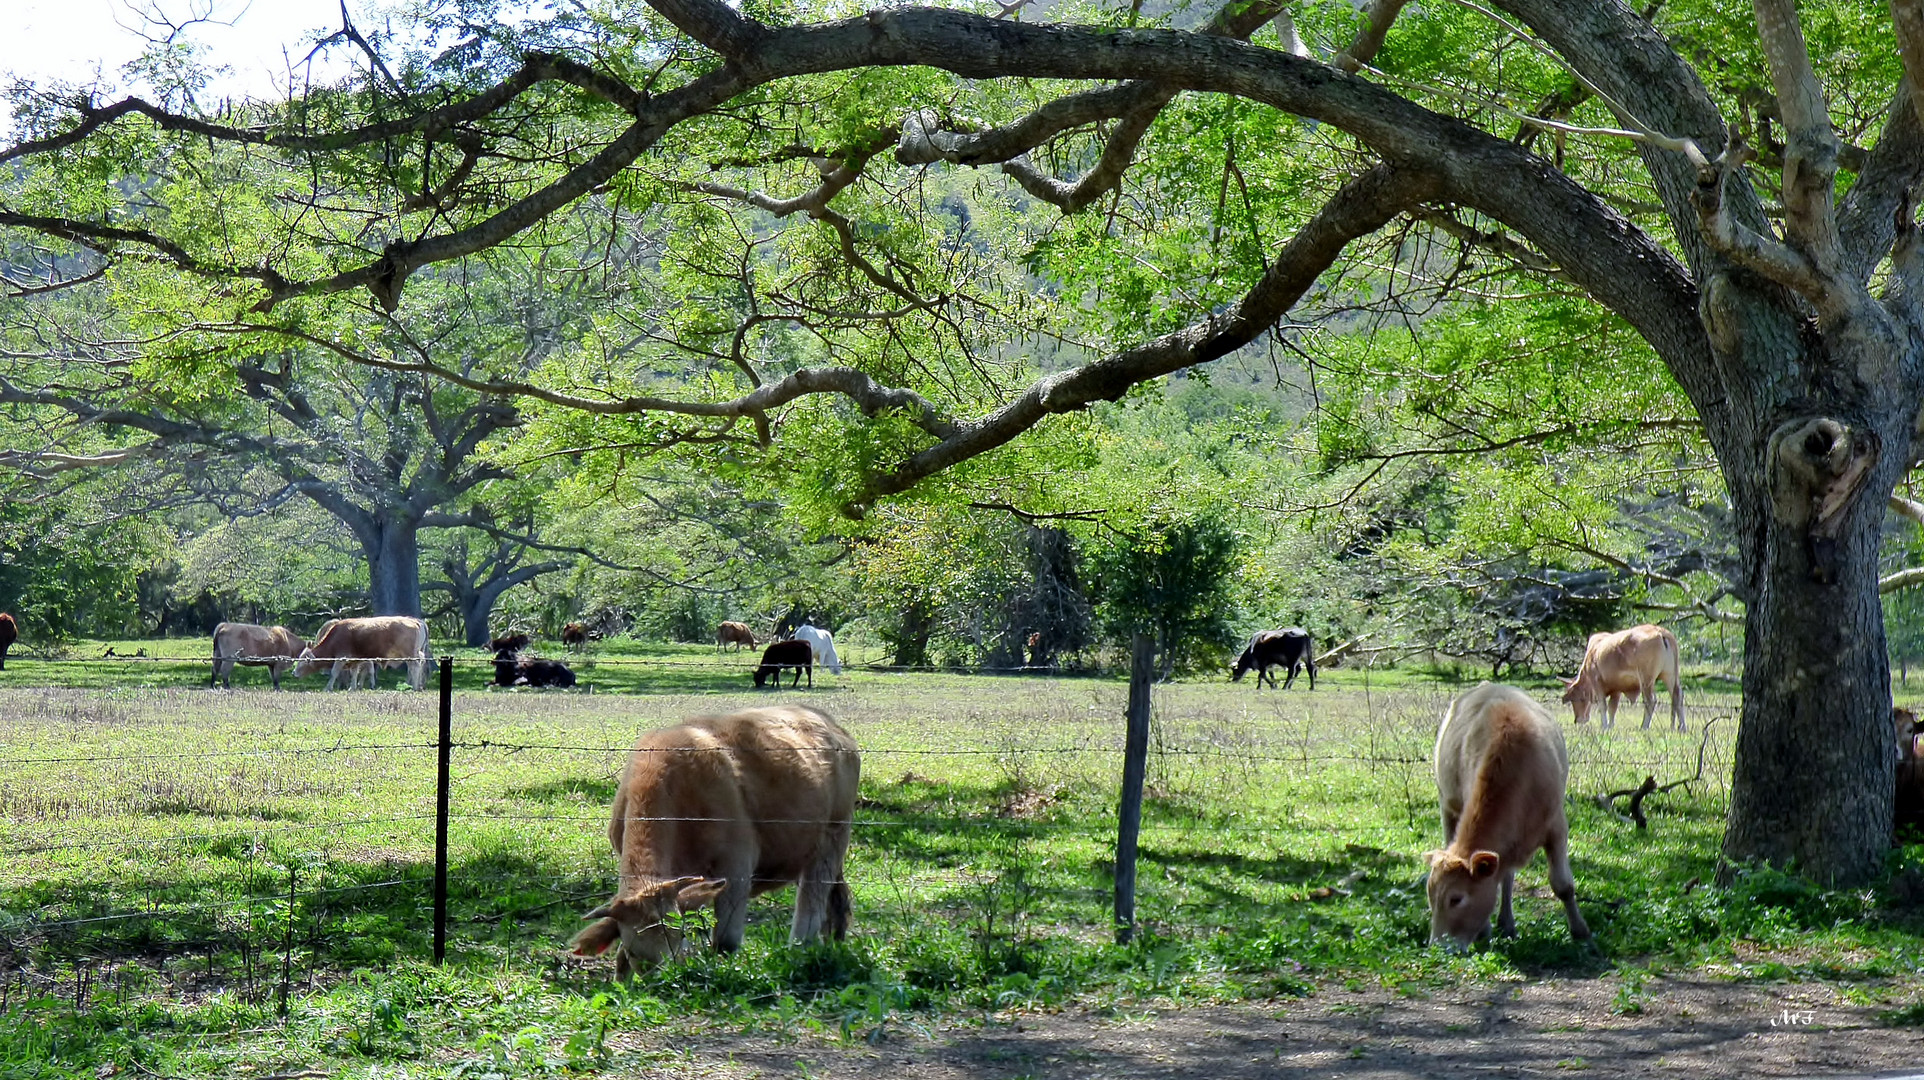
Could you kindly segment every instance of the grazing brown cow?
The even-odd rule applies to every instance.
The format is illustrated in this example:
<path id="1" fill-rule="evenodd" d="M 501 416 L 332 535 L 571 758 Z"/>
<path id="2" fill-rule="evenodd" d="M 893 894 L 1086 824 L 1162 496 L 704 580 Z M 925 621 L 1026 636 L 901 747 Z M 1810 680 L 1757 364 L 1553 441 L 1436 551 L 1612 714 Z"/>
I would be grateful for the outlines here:
<path id="1" fill-rule="evenodd" d="M 1641 694 L 1644 705 L 1643 729 L 1649 729 L 1654 710 L 1654 684 L 1661 677 L 1669 690 L 1672 718 L 1679 732 L 1686 729 L 1681 699 L 1678 644 L 1674 634 L 1663 627 L 1645 624 L 1614 633 L 1591 634 L 1577 677 L 1568 681 L 1561 700 L 1572 705 L 1576 723 L 1586 723 L 1591 706 L 1600 700 L 1605 703 L 1602 725 L 1606 730 L 1613 725 L 1619 697 Z"/>
<path id="2" fill-rule="evenodd" d="M 1591 934 L 1578 909 L 1568 855 L 1567 825 L 1563 807 L 1569 761 L 1559 725 L 1540 705 L 1518 689 L 1486 682 L 1454 699 L 1443 721 L 1434 754 L 1445 847 L 1425 854 L 1430 870 L 1427 888 L 1432 927 L 1430 940 L 1465 948 L 1487 929 L 1500 895 L 1499 933 L 1515 936 L 1512 895 L 1516 870 L 1528 863 L 1540 847 L 1547 856 L 1551 889 L 1564 905 L 1573 939 L 1586 941 Z"/>
<path id="3" fill-rule="evenodd" d="M 358 686 L 363 668 L 368 672 L 370 688 L 378 688 L 379 668 L 388 665 L 406 665 L 413 689 L 423 690 L 428 649 L 428 631 L 423 620 L 407 616 L 378 616 L 333 620 L 322 627 L 312 645 L 302 650 L 294 671 L 295 676 L 306 677 L 327 667 L 331 673 L 325 689 L 333 689 L 344 667 L 350 672 L 350 689 Z"/>
<path id="4" fill-rule="evenodd" d="M 489 645 L 490 651 L 497 653 L 505 652 L 517 653 L 527 648 L 531 642 L 531 636 L 525 632 L 514 631 L 491 639 Z"/>
<path id="5" fill-rule="evenodd" d="M 1895 831 L 1907 828 L 1924 829 L 1924 745 L 1924 727 L 1920 727 L 1916 714 L 1906 709 L 1893 707 L 1893 720 L 1897 754 L 1896 785 L 1893 827 Z"/>
<path id="6" fill-rule="evenodd" d="M 751 630 L 746 624 L 736 621 L 723 621 L 718 626 L 716 638 L 718 653 L 724 644 L 733 644 L 737 653 L 742 646 L 756 647 L 759 643 Z"/>
<path id="7" fill-rule="evenodd" d="M 17 624 L 13 616 L 8 613 L 0 612 L 0 671 L 4 670 L 5 659 L 8 651 L 19 638 Z"/>
<path id="8" fill-rule="evenodd" d="M 791 688 L 800 684 L 805 672 L 808 678 L 808 684 L 812 690 L 812 669 L 814 658 L 814 647 L 809 641 L 798 639 L 789 639 L 770 643 L 764 651 L 760 663 L 754 674 L 754 683 L 757 688 L 762 687 L 772 674 L 775 688 L 779 688 L 782 669 L 792 667 L 797 670 Z"/>
<path id="9" fill-rule="evenodd" d="M 588 632 L 584 623 L 578 622 L 569 622 L 561 629 L 560 640 L 566 646 L 572 648 L 580 648 L 588 638 Z"/>
<path id="10" fill-rule="evenodd" d="M 600 955 L 619 941 L 616 974 L 621 978 L 683 951 L 682 931 L 666 922 L 673 913 L 716 904 L 711 944 L 725 953 L 741 946 L 749 898 L 794 883 L 798 886 L 790 940 L 801 943 L 827 933 L 840 941 L 846 934 L 852 905 L 843 872 L 859 778 L 859 753 L 853 739 L 829 716 L 812 708 L 789 706 L 696 718 L 677 727 L 645 733 L 632 751 L 615 796 L 608 837 L 620 861 L 616 899 L 586 914 L 594 923 L 572 938 L 575 955 Z"/>
<path id="11" fill-rule="evenodd" d="M 216 683 L 231 688 L 231 675 L 235 664 L 247 666 L 265 666 L 269 668 L 274 689 L 278 690 L 280 676 L 293 666 L 305 647 L 302 639 L 283 626 L 266 627 L 249 623 L 220 622 L 214 631 L 212 648 L 213 664 L 210 688 Z"/>

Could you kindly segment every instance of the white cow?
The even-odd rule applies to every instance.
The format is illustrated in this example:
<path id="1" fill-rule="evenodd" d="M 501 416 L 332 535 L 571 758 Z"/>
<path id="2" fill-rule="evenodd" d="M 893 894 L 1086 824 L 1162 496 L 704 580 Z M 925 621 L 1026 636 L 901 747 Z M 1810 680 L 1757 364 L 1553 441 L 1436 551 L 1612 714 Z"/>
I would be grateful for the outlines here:
<path id="1" fill-rule="evenodd" d="M 794 639 L 808 641 L 817 663 L 824 665 L 833 673 L 839 675 L 843 670 L 834 646 L 832 635 L 829 631 L 805 623 L 794 631 Z"/>

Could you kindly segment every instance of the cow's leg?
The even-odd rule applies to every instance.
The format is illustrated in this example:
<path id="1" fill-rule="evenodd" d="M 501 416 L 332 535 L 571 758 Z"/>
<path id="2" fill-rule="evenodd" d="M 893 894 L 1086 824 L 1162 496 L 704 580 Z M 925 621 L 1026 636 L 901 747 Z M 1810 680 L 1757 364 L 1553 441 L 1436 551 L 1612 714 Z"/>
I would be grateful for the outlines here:
<path id="1" fill-rule="evenodd" d="M 1305 665 L 1307 670 L 1309 681 L 1309 686 L 1312 691 L 1315 689 L 1316 671 L 1313 656 L 1305 654 Z"/>
<path id="2" fill-rule="evenodd" d="M 1581 914 L 1576 901 L 1574 877 L 1569 864 L 1568 852 L 1567 825 L 1558 820 L 1545 843 L 1545 853 L 1549 868 L 1549 879 L 1553 892 L 1563 904 L 1573 939 L 1583 941 L 1591 938 L 1591 932 Z"/>
<path id="3" fill-rule="evenodd" d="M 1648 731 L 1654 714 L 1654 679 L 1643 684 L 1641 688 L 1644 710 L 1643 729 Z"/>
<path id="4" fill-rule="evenodd" d="M 739 949 L 744 938 L 746 914 L 752 886 L 752 866 L 730 875 L 726 887 L 715 904 L 715 923 L 711 938 L 712 945 L 720 952 L 732 952 Z"/>
<path id="5" fill-rule="evenodd" d="M 343 660 L 336 659 L 330 664 L 329 677 L 323 689 L 330 691 L 336 689 L 338 679 L 343 667 Z"/>
<path id="6" fill-rule="evenodd" d="M 269 667 L 272 686 L 276 692 L 279 688 L 279 680 L 285 665 L 278 663 L 269 663 Z"/>
<path id="7" fill-rule="evenodd" d="M 1293 660 L 1288 663 L 1284 682 L 1282 688 L 1286 690 L 1291 687 L 1298 672 L 1298 663 Z"/>
<path id="8" fill-rule="evenodd" d="M 1497 928 L 1498 937 L 1516 937 L 1515 923 L 1513 911 L 1513 895 L 1515 871 L 1512 867 L 1503 871 L 1500 883 L 1501 902 Z"/>
<path id="9" fill-rule="evenodd" d="M 1619 697 L 1616 693 L 1609 693 L 1604 696 L 1600 703 L 1603 708 L 1603 715 L 1602 729 L 1607 730 L 1613 726 Z"/>
<path id="10" fill-rule="evenodd" d="M 1687 731 L 1681 698 L 1681 690 L 1678 677 L 1674 674 L 1666 676 L 1665 680 L 1669 694 L 1671 711 L 1674 724 L 1679 732 Z"/>

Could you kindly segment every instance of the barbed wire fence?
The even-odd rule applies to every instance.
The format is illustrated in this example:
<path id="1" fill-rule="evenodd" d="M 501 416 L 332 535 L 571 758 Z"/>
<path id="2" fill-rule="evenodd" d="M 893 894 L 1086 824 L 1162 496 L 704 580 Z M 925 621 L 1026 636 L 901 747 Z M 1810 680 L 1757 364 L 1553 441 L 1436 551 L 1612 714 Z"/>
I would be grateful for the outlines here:
<path id="1" fill-rule="evenodd" d="M 632 749 L 627 737 L 653 723 L 602 726 L 603 738 L 530 737 L 527 724 L 475 716 L 456 729 L 454 671 L 463 664 L 486 670 L 489 660 L 441 657 L 434 695 L 297 694 L 273 700 L 300 705 L 273 721 L 248 712 L 263 695 L 204 696 L 157 689 L 8 692 L 44 698 L 39 715 L 49 731 L 20 745 L 0 723 L 1 890 L 11 901 L 0 913 L 0 1015 L 38 997 L 71 998 L 78 1008 L 100 992 L 156 970 L 186 994 L 230 993 L 251 1004 L 284 1003 L 319 974 L 298 958 L 318 954 L 329 936 L 364 934 L 360 957 L 377 966 L 407 955 L 445 956 L 451 936 L 485 943 L 492 932 L 567 905 L 589 907 L 612 894 L 617 874 L 603 838 L 614 777 Z M 1139 826 L 1144 850 L 1269 848 L 1318 834 L 1332 847 L 1395 851 L 1435 829 L 1428 740 L 1446 694 L 1428 691 L 1425 724 L 1411 724 L 1366 701 L 1362 725 L 1336 737 L 1309 720 L 1256 727 L 1227 706 L 1183 716 L 1163 708 L 1146 754 L 1149 797 L 1166 811 Z M 1055 740 L 969 723 L 972 745 L 881 743 L 862 747 L 867 774 L 888 789 L 918 789 L 933 761 L 964 762 L 1006 788 L 994 809 L 934 811 L 920 801 L 864 802 L 853 821 L 857 839 L 889 850 L 882 867 L 896 887 L 977 888 L 984 871 L 944 856 L 918 863 L 918 845 L 882 843 L 890 835 L 940 836 L 994 828 L 1030 844 L 1113 842 L 1117 819 L 1048 818 L 1051 788 L 1069 780 L 1115 778 L 1123 757 L 1122 695 L 1112 683 L 1089 690 L 1088 724 Z M 1702 718 L 1731 713 L 1729 700 L 1692 701 L 1693 738 L 1654 755 L 1648 741 L 1617 740 L 1592 728 L 1572 733 L 1572 793 L 1600 794 L 1646 772 L 1668 781 L 1706 754 L 1714 767 L 1699 770 L 1698 797 L 1723 797 L 1734 722 L 1698 738 Z M 1325 824 L 1294 818 L 1250 822 L 1209 808 L 1274 775 L 1298 779 L 1311 792 L 1341 769 L 1361 770 L 1386 794 L 1380 821 Z M 192 724 L 149 732 L 149 720 L 215 699 L 253 742 L 233 749 L 194 742 Z M 501 785 L 507 762 L 518 780 L 553 794 L 549 812 L 462 800 L 463 785 Z M 500 836 L 537 831 L 574 838 L 560 863 L 512 858 Z M 276 804 L 289 798 L 352 799 L 359 784 L 369 792 L 358 813 L 308 821 Z M 565 712 L 576 694 L 502 695 L 533 710 Z M 1082 884 L 1072 899 L 1098 910 L 1110 894 L 1100 884 Z M 114 657 L 99 662 L 210 662 L 206 657 Z M 420 739 L 391 738 L 398 719 L 419 727 Z M 54 745 L 62 732 L 87 731 L 67 753 Z M 169 828 L 182 817 L 236 823 Z M 603 659 L 601 664 L 679 664 Z"/>

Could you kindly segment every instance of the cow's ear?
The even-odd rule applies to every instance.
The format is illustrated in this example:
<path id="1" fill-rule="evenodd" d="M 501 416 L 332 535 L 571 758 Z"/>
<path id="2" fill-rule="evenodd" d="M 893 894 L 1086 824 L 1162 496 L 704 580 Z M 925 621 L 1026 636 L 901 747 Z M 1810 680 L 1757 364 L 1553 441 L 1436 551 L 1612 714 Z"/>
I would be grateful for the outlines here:
<path id="1" fill-rule="evenodd" d="M 607 918 L 611 917 L 613 913 L 612 908 L 612 903 L 606 903 L 586 913 L 582 916 L 584 920 L 593 920 Z"/>
<path id="2" fill-rule="evenodd" d="M 571 951 L 575 956 L 599 956 L 620 939 L 620 926 L 613 918 L 601 918 L 581 931 L 571 941 Z"/>
<path id="3" fill-rule="evenodd" d="M 1477 879 L 1481 879 L 1493 875 L 1499 867 L 1500 863 L 1499 856 L 1493 851 L 1476 851 L 1468 861 L 1472 877 Z"/>
<path id="4" fill-rule="evenodd" d="M 704 907 L 717 901 L 727 886 L 727 879 L 699 879 L 696 883 L 683 888 L 677 896 L 677 904 L 681 911 L 689 911 Z"/>

